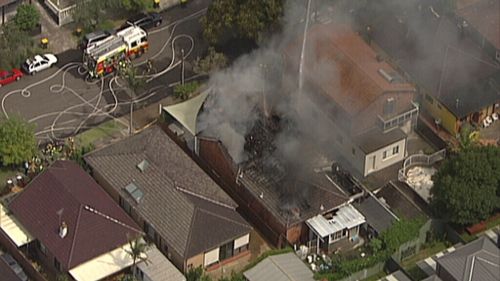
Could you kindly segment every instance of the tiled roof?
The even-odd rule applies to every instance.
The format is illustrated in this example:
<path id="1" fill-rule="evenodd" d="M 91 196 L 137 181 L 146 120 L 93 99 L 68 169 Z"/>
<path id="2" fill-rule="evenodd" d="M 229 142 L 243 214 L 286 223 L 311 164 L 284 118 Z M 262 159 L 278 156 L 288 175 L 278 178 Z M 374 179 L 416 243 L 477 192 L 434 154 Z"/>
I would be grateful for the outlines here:
<path id="1" fill-rule="evenodd" d="M 90 176 L 77 163 L 70 161 L 57 161 L 45 171 L 32 180 L 22 193 L 10 203 L 9 208 L 14 215 L 31 234 L 45 245 L 49 252 L 53 254 L 61 264 L 67 270 L 126 244 L 129 238 L 141 233 L 140 229 L 135 223 Z M 59 228 L 62 222 L 66 223 L 68 229 L 67 236 L 62 239 L 59 235 Z M 100 214 L 91 211 L 89 207 L 99 212 Z"/>
<path id="2" fill-rule="evenodd" d="M 453 252 L 445 255 L 438 259 L 437 263 L 449 273 L 453 276 L 454 280 L 470 280 L 493 281 L 500 280 L 500 249 L 492 242 L 484 236 L 459 248 Z"/>
<path id="3" fill-rule="evenodd" d="M 1 280 L 4 281 L 22 281 L 22 279 L 18 277 L 12 268 L 0 257 L 0 272 Z"/>
<path id="4" fill-rule="evenodd" d="M 459 28 L 455 22 L 443 15 L 438 20 L 425 6 L 422 13 L 415 9 L 410 9 L 403 12 L 396 9 L 380 9 L 373 24 L 372 39 L 413 78 L 420 87 L 440 101 L 443 105 L 457 116 L 461 117 L 490 105 L 495 101 L 499 100 L 497 85 L 491 85 L 490 78 L 500 75 L 500 65 L 468 36 L 462 36 Z M 379 0 L 385 5 L 393 5 L 394 0 Z M 479 90 L 477 89 L 487 89 L 487 91 Z M 402 14 L 407 15 L 403 19 Z"/>
<path id="5" fill-rule="evenodd" d="M 154 126 L 138 134 L 87 155 L 85 159 L 92 169 L 102 176 L 107 183 L 121 194 L 122 198 L 128 201 L 141 217 L 145 219 L 174 250 L 186 258 L 217 246 L 231 238 L 235 238 L 249 232 L 250 226 L 235 212 L 236 204 L 187 154 L 158 127 Z M 132 182 L 143 192 L 143 196 L 138 203 L 123 189 Z M 136 166 L 145 160 L 150 164 L 142 171 Z"/>
<path id="6" fill-rule="evenodd" d="M 481 0 L 469 5 L 464 7 L 458 10 L 457 14 L 468 22 L 474 28 L 484 36 L 487 40 L 491 42 L 495 48 L 500 49 L 500 1 L 496 0 Z"/>
<path id="7" fill-rule="evenodd" d="M 374 197 L 370 196 L 363 201 L 359 204 L 355 206 L 365 217 L 368 224 L 376 230 L 379 234 L 383 232 L 390 227 L 397 218 L 389 211 L 376 199 Z"/>
<path id="8" fill-rule="evenodd" d="M 387 62 L 377 60 L 377 54 L 365 43 L 361 37 L 351 30 L 348 26 L 336 24 L 319 24 L 311 27 L 309 31 L 305 63 L 305 75 L 312 83 L 340 105 L 344 111 L 351 115 L 360 112 L 380 96 L 387 92 L 414 92 L 415 88 L 410 84 L 405 82 Z M 296 58 L 300 57 L 300 44 L 296 44 L 287 49 L 288 60 L 294 65 L 299 63 Z M 378 72 L 382 70 L 396 79 L 391 83 Z"/>

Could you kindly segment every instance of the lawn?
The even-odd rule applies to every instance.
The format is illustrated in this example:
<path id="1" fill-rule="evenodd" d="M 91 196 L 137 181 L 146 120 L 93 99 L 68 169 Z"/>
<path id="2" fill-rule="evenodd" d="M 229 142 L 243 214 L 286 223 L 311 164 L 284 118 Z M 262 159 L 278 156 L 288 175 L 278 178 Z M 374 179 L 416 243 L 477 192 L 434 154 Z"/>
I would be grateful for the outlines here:
<path id="1" fill-rule="evenodd" d="M 411 277 L 411 279 L 415 281 L 419 281 L 424 279 L 428 277 L 426 273 L 416 265 L 413 266 L 405 270 L 407 274 Z"/>
<path id="2" fill-rule="evenodd" d="M 97 142 L 102 141 L 109 138 L 113 138 L 120 134 L 121 134 L 122 130 L 126 129 L 126 126 L 114 120 L 110 120 L 101 124 L 97 127 L 88 130 L 80 134 L 76 138 L 77 144 L 80 146 L 87 146 L 91 144 L 95 145 Z"/>

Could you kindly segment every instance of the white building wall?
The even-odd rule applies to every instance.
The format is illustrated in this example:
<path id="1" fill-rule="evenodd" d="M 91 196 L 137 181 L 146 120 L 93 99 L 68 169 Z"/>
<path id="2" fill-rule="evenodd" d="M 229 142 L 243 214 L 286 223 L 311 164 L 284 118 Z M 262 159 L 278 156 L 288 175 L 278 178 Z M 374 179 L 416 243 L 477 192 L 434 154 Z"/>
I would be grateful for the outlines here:
<path id="1" fill-rule="evenodd" d="M 386 146 L 376 151 L 366 155 L 364 165 L 364 177 L 371 173 L 378 171 L 394 164 L 403 160 L 405 156 L 406 146 L 406 138 L 403 139 L 392 144 Z M 393 150 L 397 147 L 397 153 Z"/>

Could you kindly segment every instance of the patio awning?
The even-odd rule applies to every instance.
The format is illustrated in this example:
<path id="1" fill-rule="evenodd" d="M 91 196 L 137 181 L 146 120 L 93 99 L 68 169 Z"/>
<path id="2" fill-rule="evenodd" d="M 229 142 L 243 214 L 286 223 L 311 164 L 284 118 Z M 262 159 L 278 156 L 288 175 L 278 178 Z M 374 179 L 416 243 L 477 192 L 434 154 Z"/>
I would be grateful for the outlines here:
<path id="1" fill-rule="evenodd" d="M 332 219 L 328 220 L 324 217 L 322 215 L 318 215 L 312 218 L 307 220 L 306 223 L 317 235 L 323 238 L 335 233 L 344 229 L 351 229 L 361 224 L 365 223 L 365 217 L 356 209 L 352 205 L 348 205 L 339 209 L 335 215 Z"/>
<path id="2" fill-rule="evenodd" d="M 208 95 L 209 91 L 207 90 L 195 97 L 184 102 L 173 105 L 168 106 L 164 106 L 163 109 L 187 129 L 192 135 L 196 135 L 196 122 L 199 111 L 206 98 Z"/>
<path id="3" fill-rule="evenodd" d="M 16 245 L 18 248 L 34 240 L 33 238 L 24 228 L 12 215 L 8 213 L 7 209 L 0 203 L 0 227 L 9 237 Z"/>
<path id="4" fill-rule="evenodd" d="M 68 271 L 76 281 L 92 281 L 99 280 L 116 273 L 129 267 L 134 263 L 129 253 L 130 251 L 130 244 L 128 243 L 122 246 L 75 267 Z"/>

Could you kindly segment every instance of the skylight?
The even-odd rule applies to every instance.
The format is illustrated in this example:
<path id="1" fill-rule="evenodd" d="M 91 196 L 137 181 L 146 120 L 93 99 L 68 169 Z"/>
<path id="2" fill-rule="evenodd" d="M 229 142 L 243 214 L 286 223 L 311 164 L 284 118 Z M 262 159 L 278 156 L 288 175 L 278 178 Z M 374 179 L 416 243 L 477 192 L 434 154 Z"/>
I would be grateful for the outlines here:
<path id="1" fill-rule="evenodd" d="M 133 183 L 131 183 L 125 187 L 125 189 L 130 196 L 138 203 L 139 203 L 142 198 L 144 194 L 143 193 L 136 184 L 132 182 Z"/>
<path id="2" fill-rule="evenodd" d="M 146 160 L 142 160 L 137 166 L 138 169 L 142 172 L 143 172 L 148 168 L 149 164 L 150 163 Z"/>

